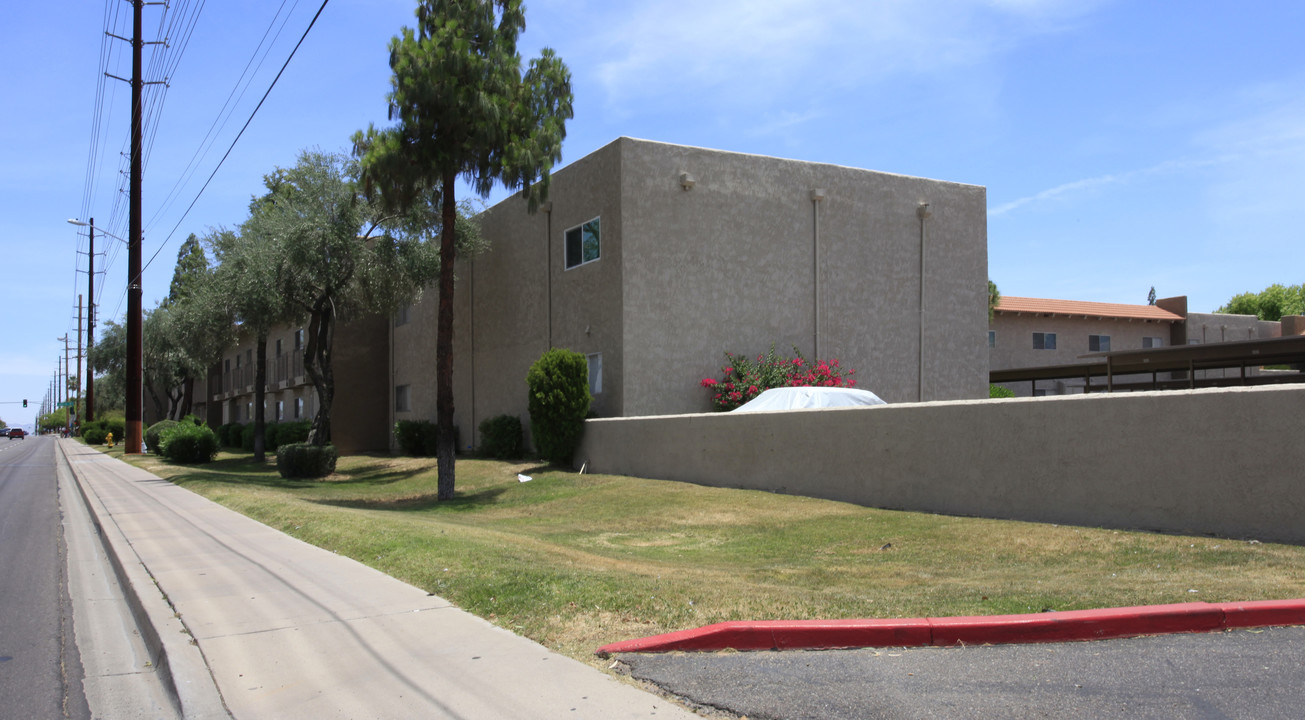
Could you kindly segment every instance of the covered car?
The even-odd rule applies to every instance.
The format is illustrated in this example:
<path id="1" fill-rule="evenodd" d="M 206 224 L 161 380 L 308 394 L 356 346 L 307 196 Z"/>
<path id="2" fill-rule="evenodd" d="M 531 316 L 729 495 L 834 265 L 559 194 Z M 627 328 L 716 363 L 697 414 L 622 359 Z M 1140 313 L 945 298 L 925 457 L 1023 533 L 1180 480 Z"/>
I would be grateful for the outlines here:
<path id="1" fill-rule="evenodd" d="M 793 387 L 773 388 L 762 392 L 757 397 L 733 410 L 732 412 L 753 412 L 835 407 L 849 407 L 882 405 L 887 403 L 872 392 L 853 388 L 819 387 Z"/>

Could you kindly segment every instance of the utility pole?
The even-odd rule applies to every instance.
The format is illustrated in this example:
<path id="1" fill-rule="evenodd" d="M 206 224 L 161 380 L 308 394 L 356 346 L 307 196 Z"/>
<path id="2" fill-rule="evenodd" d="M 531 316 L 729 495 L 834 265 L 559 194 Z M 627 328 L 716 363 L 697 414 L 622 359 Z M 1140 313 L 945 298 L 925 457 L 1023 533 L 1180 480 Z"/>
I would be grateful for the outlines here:
<path id="1" fill-rule="evenodd" d="M 94 311 L 95 307 L 94 298 L 94 256 L 94 217 L 90 221 L 89 261 L 88 284 L 87 340 L 86 346 L 87 353 L 86 397 L 85 420 L 88 422 L 94 420 L 94 406 L 93 373 L 90 363 L 91 349 L 93 345 Z"/>
<path id="2" fill-rule="evenodd" d="M 142 11 L 144 5 L 163 5 L 167 3 L 130 0 L 133 7 L 133 34 L 131 40 L 107 33 L 113 37 L 130 42 L 132 49 L 132 77 L 130 81 L 132 101 L 130 148 L 130 169 L 127 312 L 127 363 L 125 383 L 125 405 L 124 454 L 140 454 L 142 446 L 143 396 L 142 369 L 143 314 L 142 263 L 142 199 L 141 195 L 143 166 L 142 136 L 143 114 L 142 92 L 144 84 L 165 84 L 166 81 L 146 83 L 142 77 L 142 48 L 145 43 L 142 39 Z M 105 73 L 119 81 L 124 79 Z M 160 41 L 148 44 L 166 44 Z"/>
<path id="3" fill-rule="evenodd" d="M 77 402 L 74 406 L 75 410 L 80 405 L 83 398 L 82 387 L 83 372 L 82 367 L 83 360 L 82 353 L 82 321 L 83 297 L 79 293 L 78 314 L 77 351 L 76 358 L 78 363 L 77 386 Z M 70 431 L 72 428 L 72 419 L 70 415 L 69 423 Z"/>
<path id="4" fill-rule="evenodd" d="M 66 333 L 62 338 L 65 345 L 64 368 L 64 389 L 65 404 L 71 403 L 71 382 L 69 358 L 69 338 Z M 65 431 L 71 428 L 71 419 L 74 406 L 70 405 L 65 408 L 66 412 L 65 417 Z M 79 303 L 79 313 L 80 311 L 80 301 Z"/>

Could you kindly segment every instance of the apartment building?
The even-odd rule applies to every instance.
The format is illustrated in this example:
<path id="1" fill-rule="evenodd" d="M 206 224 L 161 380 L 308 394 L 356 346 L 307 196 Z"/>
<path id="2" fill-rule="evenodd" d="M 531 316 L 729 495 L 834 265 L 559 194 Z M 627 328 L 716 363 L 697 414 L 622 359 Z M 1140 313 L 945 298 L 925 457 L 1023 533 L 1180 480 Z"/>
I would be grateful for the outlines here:
<path id="1" fill-rule="evenodd" d="M 835 358 L 858 371 L 858 384 L 893 402 L 986 397 L 988 358 L 981 345 L 986 309 L 986 193 L 982 187 L 844 167 L 621 138 L 552 174 L 549 203 L 532 215 L 518 196 L 489 208 L 481 218 L 488 251 L 458 263 L 455 305 L 455 416 L 464 448 L 473 444 L 479 421 L 507 413 L 528 421 L 525 377 L 529 367 L 548 347 L 567 347 L 588 357 L 594 414 L 602 417 L 704 412 L 711 406 L 698 381 L 719 374 L 725 351 L 752 355 L 796 347 L 809 358 Z M 422 302 L 401 311 L 390 329 L 392 419 L 434 419 L 436 402 L 434 368 L 437 304 L 433 287 Z"/>
<path id="2" fill-rule="evenodd" d="M 987 330 L 990 367 L 992 371 L 1105 362 L 1097 353 L 1272 339 L 1283 335 L 1284 322 L 1261 321 L 1256 316 L 1189 312 L 1185 295 L 1157 300 L 1155 306 L 1002 296 Z M 1082 377 L 1063 377 L 1051 379 L 1003 383 L 1019 396 L 1072 394 L 1084 392 L 1087 380 Z M 1164 372 L 1153 378 L 1151 374 L 1115 376 L 1114 382 L 1122 384 L 1177 380 L 1182 373 Z M 1242 375 L 1240 367 L 1195 370 L 1194 379 L 1202 381 Z M 1246 372 L 1250 377 L 1262 375 L 1262 369 L 1248 366 Z M 1288 334 L 1298 334 L 1294 321 L 1287 319 Z"/>

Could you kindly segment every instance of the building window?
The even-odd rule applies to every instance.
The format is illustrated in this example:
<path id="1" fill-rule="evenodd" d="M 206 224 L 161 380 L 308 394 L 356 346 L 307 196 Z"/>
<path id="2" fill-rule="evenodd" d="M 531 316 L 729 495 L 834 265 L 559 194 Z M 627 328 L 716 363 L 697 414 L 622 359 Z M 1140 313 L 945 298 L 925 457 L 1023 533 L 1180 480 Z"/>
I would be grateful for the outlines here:
<path id="1" fill-rule="evenodd" d="M 277 400 L 275 408 L 275 418 L 278 423 L 284 419 L 284 404 L 282 400 Z"/>
<path id="2" fill-rule="evenodd" d="M 1040 350 L 1056 350 L 1056 333 L 1043 333 L 1035 332 L 1033 335 L 1033 349 Z"/>
<path id="3" fill-rule="evenodd" d="M 988 348 L 995 348 L 995 341 L 996 333 L 992 330 L 988 330 Z"/>
<path id="4" fill-rule="evenodd" d="M 242 366 L 242 356 L 238 354 L 235 357 L 235 366 L 238 371 Z"/>
<path id="5" fill-rule="evenodd" d="M 303 346 L 303 329 L 297 329 L 294 334 L 294 351 L 300 351 Z"/>
<path id="6" fill-rule="evenodd" d="M 1089 335 L 1089 352 L 1110 352 L 1110 335 Z"/>
<path id="7" fill-rule="evenodd" d="M 296 398 L 294 402 L 293 415 L 294 419 L 301 419 L 303 416 L 304 403 L 302 398 Z"/>
<path id="8" fill-rule="evenodd" d="M 410 320 L 410 305 L 404 304 L 395 312 L 394 325 L 396 327 L 406 325 Z"/>
<path id="9" fill-rule="evenodd" d="M 1159 348 L 1164 346 L 1163 341 L 1161 337 L 1144 337 L 1142 347 L 1145 349 Z"/>
<path id="10" fill-rule="evenodd" d="M 249 421 L 253 419 L 252 402 L 247 402 L 245 408 L 245 420 Z"/>
<path id="11" fill-rule="evenodd" d="M 275 342 L 275 356 L 280 357 L 283 353 L 282 343 L 282 339 L 277 339 Z"/>
<path id="12" fill-rule="evenodd" d="M 598 260 L 600 256 L 600 218 L 595 218 L 579 226 L 567 230 L 565 234 L 565 268 L 569 269 Z"/>
<path id="13" fill-rule="evenodd" d="M 224 372 L 230 372 L 231 368 L 231 360 L 228 358 L 224 360 Z"/>
<path id="14" fill-rule="evenodd" d="M 401 385 L 395 387 L 395 412 L 406 412 L 410 411 L 410 385 Z"/>
<path id="15" fill-rule="evenodd" d="M 589 387 L 591 395 L 599 395 L 602 391 L 602 353 L 587 354 L 586 357 L 588 371 Z"/>

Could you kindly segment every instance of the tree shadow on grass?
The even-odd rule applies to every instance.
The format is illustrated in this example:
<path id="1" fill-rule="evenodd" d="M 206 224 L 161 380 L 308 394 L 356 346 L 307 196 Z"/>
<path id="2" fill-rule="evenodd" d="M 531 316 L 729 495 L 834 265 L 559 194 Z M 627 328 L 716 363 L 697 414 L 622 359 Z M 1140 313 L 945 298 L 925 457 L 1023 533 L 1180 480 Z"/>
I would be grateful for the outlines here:
<path id="1" fill-rule="evenodd" d="M 441 501 L 433 494 L 384 499 L 315 499 L 311 501 L 317 504 L 355 509 L 399 511 L 404 512 L 431 510 L 435 509 L 451 512 L 460 512 L 471 511 L 494 505 L 505 491 L 504 487 L 492 487 L 470 493 L 456 493 L 454 499 Z"/>
<path id="2" fill-rule="evenodd" d="M 427 472 L 423 468 L 391 469 L 378 472 L 374 467 L 362 467 L 339 471 L 326 478 L 303 478 L 287 479 L 280 476 L 274 463 L 260 463 L 246 457 L 217 460 L 206 464 L 190 466 L 172 465 L 178 469 L 184 468 L 189 469 L 171 477 L 171 481 L 181 485 L 190 482 L 206 482 L 236 485 L 255 485 L 275 488 L 298 489 L 323 485 L 342 486 L 348 485 L 367 486 L 389 485 Z"/>

